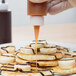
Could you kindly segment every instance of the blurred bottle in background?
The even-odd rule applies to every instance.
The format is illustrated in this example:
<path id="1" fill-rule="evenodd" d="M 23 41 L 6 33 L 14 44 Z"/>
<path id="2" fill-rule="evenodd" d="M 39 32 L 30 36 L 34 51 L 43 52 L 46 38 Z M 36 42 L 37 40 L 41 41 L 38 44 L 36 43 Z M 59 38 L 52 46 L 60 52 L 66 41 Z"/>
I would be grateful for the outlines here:
<path id="1" fill-rule="evenodd" d="M 9 4 L 5 3 L 5 0 L 2 0 L 1 4 L 0 2 L 0 44 L 6 43 L 10 43 L 11 41 L 11 11 L 8 10 L 8 5 Z"/>

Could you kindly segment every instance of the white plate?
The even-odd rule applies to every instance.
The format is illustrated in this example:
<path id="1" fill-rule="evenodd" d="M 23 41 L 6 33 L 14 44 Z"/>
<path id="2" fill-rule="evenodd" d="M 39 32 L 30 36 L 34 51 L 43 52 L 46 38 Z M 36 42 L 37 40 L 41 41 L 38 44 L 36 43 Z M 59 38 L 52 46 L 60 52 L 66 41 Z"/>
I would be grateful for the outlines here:
<path id="1" fill-rule="evenodd" d="M 16 48 L 17 51 L 20 47 L 26 47 L 24 46 L 29 45 L 29 42 L 16 42 L 12 43 L 4 44 L 0 45 L 0 47 L 12 45 L 14 45 Z M 76 51 L 76 45 L 65 43 L 61 43 L 53 42 L 49 42 L 47 43 L 52 43 L 58 45 L 62 45 L 60 46 L 66 47 L 70 49 L 70 52 L 75 51 Z M 76 76 L 76 74 L 72 75 L 54 75 L 57 76 Z"/>

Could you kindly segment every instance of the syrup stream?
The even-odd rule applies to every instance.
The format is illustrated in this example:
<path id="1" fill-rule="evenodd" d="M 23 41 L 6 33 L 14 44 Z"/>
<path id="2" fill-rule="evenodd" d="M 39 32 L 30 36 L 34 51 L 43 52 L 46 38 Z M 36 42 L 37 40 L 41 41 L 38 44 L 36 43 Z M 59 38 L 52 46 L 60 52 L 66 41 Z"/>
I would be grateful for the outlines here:
<path id="1" fill-rule="evenodd" d="M 40 26 L 34 26 L 35 37 L 36 47 L 36 59 L 37 57 L 37 44 L 39 33 Z M 36 73 L 37 71 L 37 58 L 36 60 Z"/>

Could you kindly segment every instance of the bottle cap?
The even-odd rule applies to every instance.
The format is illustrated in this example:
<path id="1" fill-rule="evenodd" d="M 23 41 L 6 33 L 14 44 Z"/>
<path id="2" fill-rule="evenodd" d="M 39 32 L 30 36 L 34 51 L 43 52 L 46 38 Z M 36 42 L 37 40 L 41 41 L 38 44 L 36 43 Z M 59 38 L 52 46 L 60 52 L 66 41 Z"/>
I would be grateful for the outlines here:
<path id="1" fill-rule="evenodd" d="M 30 20 L 31 25 L 35 26 L 33 25 L 37 26 L 36 25 L 40 26 L 44 25 L 44 17 L 42 16 L 32 16 L 31 15 Z"/>
<path id="2" fill-rule="evenodd" d="M 8 11 L 8 5 L 9 4 L 5 3 L 5 0 L 2 0 L 1 4 L 0 2 L 0 11 Z"/>

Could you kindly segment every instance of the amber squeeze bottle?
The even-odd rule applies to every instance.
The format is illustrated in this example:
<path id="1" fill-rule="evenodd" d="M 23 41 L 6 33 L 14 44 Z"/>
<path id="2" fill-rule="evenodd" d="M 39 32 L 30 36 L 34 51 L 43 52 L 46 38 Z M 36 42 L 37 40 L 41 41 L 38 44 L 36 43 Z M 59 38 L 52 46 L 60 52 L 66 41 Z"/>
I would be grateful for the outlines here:
<path id="1" fill-rule="evenodd" d="M 44 16 L 48 15 L 47 14 L 47 1 L 42 3 L 34 3 L 29 0 L 27 0 L 27 13 L 30 17 L 30 22 L 32 26 L 33 24 L 34 28 L 35 38 L 36 44 L 36 48 L 37 48 L 37 44 L 39 33 L 40 26 L 44 25 Z M 36 56 L 37 54 L 37 49 L 36 50 Z M 36 67 L 37 67 L 37 65 L 36 63 Z M 37 72 L 37 70 L 36 68 L 36 72 Z M 36 62 L 37 63 L 37 59 Z"/>

